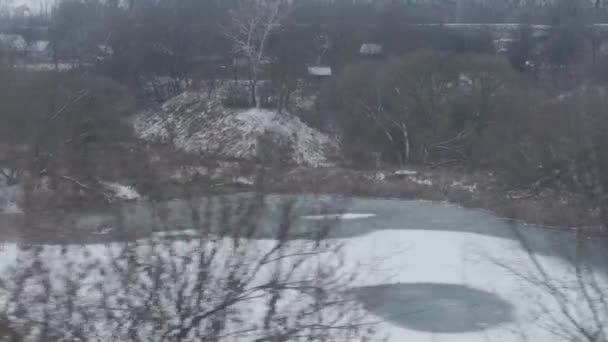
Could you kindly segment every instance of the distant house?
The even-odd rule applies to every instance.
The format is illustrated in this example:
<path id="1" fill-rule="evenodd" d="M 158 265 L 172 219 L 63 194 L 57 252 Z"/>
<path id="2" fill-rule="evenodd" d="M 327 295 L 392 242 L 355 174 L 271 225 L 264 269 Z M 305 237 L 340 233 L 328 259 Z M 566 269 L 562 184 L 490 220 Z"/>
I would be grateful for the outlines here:
<path id="1" fill-rule="evenodd" d="M 23 4 L 23 5 L 18 6 L 13 9 L 13 16 L 19 18 L 25 18 L 30 17 L 32 13 L 31 9 L 27 5 Z"/>
<path id="2" fill-rule="evenodd" d="M 368 56 L 382 56 L 384 53 L 384 49 L 383 45 L 374 43 L 365 43 L 361 45 L 359 52 L 361 55 Z"/>
<path id="3" fill-rule="evenodd" d="M 313 77 L 316 78 L 326 78 L 332 76 L 332 71 L 331 67 L 327 66 L 311 66 L 313 67 L 308 67 L 308 74 Z"/>

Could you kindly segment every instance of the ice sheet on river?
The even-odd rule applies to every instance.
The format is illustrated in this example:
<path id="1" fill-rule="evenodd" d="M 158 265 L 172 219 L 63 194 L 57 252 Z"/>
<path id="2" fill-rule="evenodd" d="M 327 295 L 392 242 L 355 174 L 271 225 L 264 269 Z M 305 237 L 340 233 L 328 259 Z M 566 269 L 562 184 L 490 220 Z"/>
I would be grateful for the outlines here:
<path id="1" fill-rule="evenodd" d="M 378 326 L 380 333 L 389 335 L 389 341 L 409 341 L 413 342 L 434 341 L 465 342 L 488 341 L 509 342 L 521 341 L 524 336 L 530 341 L 541 342 L 555 342 L 560 340 L 550 330 L 564 319 L 561 307 L 545 288 L 535 286 L 527 280 L 515 275 L 534 277 L 538 276 L 531 260 L 516 241 L 502 238 L 462 232 L 410 230 L 384 230 L 361 236 L 340 240 L 345 243 L 346 269 L 356 269 L 359 275 L 352 286 L 368 291 L 366 295 L 388 296 L 391 305 L 384 307 L 370 307 L 372 318 L 385 321 Z M 581 293 L 578 289 L 574 271 L 567 262 L 554 257 L 538 256 L 537 260 L 565 294 L 566 306 L 577 306 L 576 315 L 582 319 L 590 314 L 581 303 Z M 15 245 L 6 244 L 0 253 L 0 268 L 4 268 L 16 260 L 19 253 Z M 436 312 L 441 315 L 436 322 L 429 322 L 434 316 L 415 315 L 411 308 L 424 309 L 424 289 L 435 297 L 429 300 L 429 312 Z M 86 246 L 92 257 L 107 261 L 106 247 L 101 245 Z M 45 246 L 43 254 L 49 259 L 65 257 L 60 247 Z M 271 240 L 250 240 L 253 247 L 263 249 L 272 246 Z M 182 241 L 175 241 L 181 250 L 186 250 L 192 246 Z M 83 253 L 71 255 L 66 256 L 79 263 Z M 608 282 L 603 274 L 597 277 L 603 286 Z"/>

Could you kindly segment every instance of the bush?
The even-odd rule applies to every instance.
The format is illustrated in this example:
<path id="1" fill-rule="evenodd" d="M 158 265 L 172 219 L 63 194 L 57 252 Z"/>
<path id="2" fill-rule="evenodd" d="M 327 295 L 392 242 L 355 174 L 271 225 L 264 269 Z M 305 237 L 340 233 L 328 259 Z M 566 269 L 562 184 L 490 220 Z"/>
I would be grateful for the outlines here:
<path id="1" fill-rule="evenodd" d="M 288 165 L 294 163 L 294 149 L 293 142 L 286 137 L 278 133 L 266 130 L 262 135 L 260 135 L 257 140 L 257 146 L 256 157 L 261 163 L 269 165 Z"/>
<path id="2" fill-rule="evenodd" d="M 15 169 L 24 167 L 34 175 L 44 174 L 68 175 L 82 180 L 93 179 L 96 172 L 109 164 L 109 160 L 97 158 L 102 150 L 104 155 L 114 157 L 125 149 L 132 136 L 131 126 L 124 120 L 133 110 L 132 97 L 123 87 L 109 80 L 92 75 L 79 73 L 31 72 L 17 70 L 0 72 L 0 124 L 0 142 L 9 146 L 9 150 L 24 152 L 3 156 L 0 167 Z"/>
<path id="3" fill-rule="evenodd" d="M 251 95 L 248 87 L 240 84 L 231 83 L 226 88 L 222 99 L 222 103 L 225 107 L 230 108 L 249 108 L 253 106 L 251 99 Z"/>
<path id="4" fill-rule="evenodd" d="M 333 111 L 346 146 L 366 146 L 363 150 L 356 148 L 351 152 L 360 158 L 369 159 L 370 153 L 381 153 L 385 163 L 435 163 L 450 160 L 464 161 L 473 158 L 475 144 L 479 144 L 484 131 L 495 118 L 510 109 L 509 101 L 503 99 L 508 96 L 514 75 L 507 62 L 500 57 L 479 55 L 455 55 L 430 51 L 414 54 L 382 63 L 369 62 L 354 64 L 346 68 L 331 83 L 321 96 L 321 107 Z"/>
<path id="5" fill-rule="evenodd" d="M 278 100 L 277 95 L 275 90 L 269 82 L 260 82 L 257 91 L 257 95 L 259 99 L 260 103 L 259 104 L 261 108 L 268 109 L 274 109 L 278 107 Z"/>

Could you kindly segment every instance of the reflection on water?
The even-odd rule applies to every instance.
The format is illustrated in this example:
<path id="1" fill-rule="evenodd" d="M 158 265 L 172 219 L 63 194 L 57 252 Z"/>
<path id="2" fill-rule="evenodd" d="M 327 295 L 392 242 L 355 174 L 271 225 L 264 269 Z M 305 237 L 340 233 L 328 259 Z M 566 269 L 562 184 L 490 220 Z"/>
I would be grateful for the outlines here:
<path id="1" fill-rule="evenodd" d="M 484 291 L 459 285 L 420 283 L 412 284 L 390 284 L 360 288 L 353 290 L 354 295 L 369 311 L 385 320 L 400 326 L 414 330 L 439 333 L 459 333 L 477 331 L 513 321 L 513 310 L 511 304 L 495 295 Z"/>

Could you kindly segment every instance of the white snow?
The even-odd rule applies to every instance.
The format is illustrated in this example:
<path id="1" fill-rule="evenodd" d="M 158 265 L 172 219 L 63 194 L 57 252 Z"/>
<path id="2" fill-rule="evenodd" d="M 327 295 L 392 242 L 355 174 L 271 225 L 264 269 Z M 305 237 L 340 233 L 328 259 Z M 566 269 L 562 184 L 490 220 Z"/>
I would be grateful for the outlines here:
<path id="1" fill-rule="evenodd" d="M 74 69 L 77 65 L 70 63 L 46 63 L 43 62 L 39 63 L 25 63 L 19 66 L 28 70 L 35 71 L 51 71 L 53 70 L 66 71 Z"/>
<path id="2" fill-rule="evenodd" d="M 467 184 L 467 183 L 461 180 L 457 181 L 453 181 L 451 184 L 451 188 L 452 187 L 468 191 L 469 192 L 474 193 L 476 190 L 477 192 L 477 184 L 475 183 L 471 184 Z"/>
<path id="3" fill-rule="evenodd" d="M 301 216 L 302 219 L 311 220 L 351 220 L 362 219 L 374 217 L 377 215 L 370 213 L 344 213 L 342 214 L 337 214 L 315 215 L 311 215 Z"/>
<path id="4" fill-rule="evenodd" d="M 115 198 L 123 200 L 140 200 L 141 196 L 133 187 L 124 185 L 119 183 L 111 182 L 101 182 L 111 194 Z"/>
<path id="5" fill-rule="evenodd" d="M 524 340 L 538 342 L 554 342 L 567 341 L 549 331 L 556 323 L 565 320 L 562 326 L 567 327 L 567 319 L 563 315 L 563 309 L 545 289 L 536 287 L 514 273 L 534 276 L 532 265 L 525 253 L 515 241 L 467 233 L 414 230 L 383 230 L 369 235 L 337 241 L 344 244 L 344 271 L 356 270 L 358 275 L 353 282 L 353 286 L 370 286 L 384 284 L 433 283 L 461 285 L 490 292 L 513 304 L 515 322 L 492 327 L 476 332 L 451 334 L 447 333 L 440 334 L 408 329 L 384 321 L 375 326 L 381 335 L 387 335 L 388 342 L 425 342 L 429 341 L 446 342 L 518 342 Z M 564 303 L 568 309 L 575 310 L 578 318 L 585 324 L 585 318 L 590 315 L 581 301 L 581 292 L 577 289 L 575 271 L 564 262 L 552 257 L 537 256 L 538 261 L 559 284 L 559 288 L 565 295 Z M 82 259 L 83 251 L 65 253 L 61 247 L 45 246 L 42 254 L 48 260 L 58 260 L 55 271 L 63 274 L 60 270 L 61 260 L 69 259 L 84 265 L 90 264 L 92 260 Z M 15 245 L 7 244 L 0 251 L 0 271 L 17 262 L 19 253 Z M 176 258 L 194 247 L 190 242 L 174 241 L 175 248 L 162 258 Z M 111 253 L 105 252 L 105 246 L 96 245 L 86 247 L 92 257 L 104 261 Z M 251 246 L 250 250 L 259 253 L 272 247 L 272 242 L 267 240 L 253 240 L 248 242 Z M 195 231 L 180 231 L 169 233 L 155 233 L 156 238 L 186 235 L 194 235 Z M 598 275 L 597 280 L 601 287 L 608 283 L 605 274 Z M 297 303 L 286 297 L 285 305 L 292 306 Z M 370 316 L 369 322 L 383 321 L 380 317 Z M 256 314 L 251 314 L 251 322 L 256 321 Z M 260 277 L 268 276 L 268 272 L 260 272 Z M 510 266 L 511 270 L 501 267 L 503 263 Z M 167 281 L 165 286 L 170 287 L 173 282 Z M 338 262 L 335 260 L 326 260 L 323 262 Z M 249 341 L 245 338 L 238 341 Z"/>
<path id="6" fill-rule="evenodd" d="M 388 334 L 388 342 L 425 342 L 429 341 L 446 342 L 518 342 L 524 340 L 538 342 L 571 342 L 552 333 L 556 327 L 571 328 L 564 313 L 572 314 L 581 324 L 592 324 L 591 313 L 578 282 L 576 270 L 563 259 L 538 255 L 536 259 L 550 277 L 560 294 L 560 303 L 547 289 L 532 282 L 543 275 L 534 268 L 534 264 L 517 241 L 471 233 L 422 230 L 400 230 L 398 225 L 365 235 L 334 240 L 344 247 L 342 260 L 336 260 L 335 256 L 321 256 L 313 262 L 332 263 L 344 262 L 342 271 L 346 273 L 357 271 L 351 286 L 370 286 L 388 284 L 434 283 L 464 286 L 492 293 L 512 305 L 514 321 L 495 326 L 488 326 L 486 330 L 466 333 L 435 333 L 418 331 L 387 322 L 373 314 L 369 317 L 369 321 L 381 321 L 376 328 L 381 335 Z M 62 274 L 61 265 L 67 261 L 72 261 L 84 268 L 95 265 L 96 269 L 106 264 L 112 253 L 107 253 L 107 249 L 120 249 L 121 244 L 83 246 L 92 257 L 83 258 L 82 247 L 75 247 L 76 251 L 65 253 L 60 246 L 43 246 L 42 256 L 53 264 L 53 270 Z M 195 243 L 171 239 L 187 236 L 196 237 L 201 233 L 196 230 L 156 232 L 152 236 L 153 241 L 168 238 L 166 255 L 161 258 L 179 258 L 195 248 Z M 362 211 L 318 215 L 300 216 L 306 220 L 344 219 L 346 226 L 349 220 L 356 220 L 374 217 L 373 213 Z M 10 265 L 21 267 L 17 257 L 21 254 L 16 245 L 8 243 L 0 248 L 0 273 Z M 270 240 L 245 240 L 247 254 L 263 255 L 274 243 Z M 608 293 L 608 278 L 606 273 L 592 272 L 598 288 Z M 103 282 L 111 289 L 116 285 L 112 276 L 106 275 Z M 608 310 L 600 311 L 600 321 L 608 321 Z M 265 282 L 268 272 L 262 271 L 255 275 Z M 110 228 L 102 226 L 98 234 L 110 233 Z M 175 282 L 167 281 L 166 285 L 169 292 Z M 292 298 L 286 298 L 286 305 L 296 305 L 300 302 L 289 303 Z M 259 317 L 251 314 L 251 325 Z M 73 268 L 69 270 L 77 277 L 79 271 Z M 251 303 L 254 312 L 260 308 Z M 230 250 L 229 243 L 221 248 Z M 142 255 L 147 255 L 144 243 Z M 215 271 L 222 272 L 224 268 L 220 267 Z M 304 242 L 295 240 L 296 245 Z"/>
<path id="7" fill-rule="evenodd" d="M 254 178 L 249 177 L 239 176 L 240 177 L 236 177 L 233 182 L 236 184 L 248 186 L 253 186 L 255 183 L 253 179 Z"/>
<path id="8" fill-rule="evenodd" d="M 327 77 L 332 75 L 332 71 L 331 67 L 325 66 L 315 66 L 313 67 L 308 67 L 308 71 L 309 75 L 314 76 L 323 77 Z"/>
<path id="9" fill-rule="evenodd" d="M 386 178 L 386 174 L 383 172 L 376 172 L 371 178 L 372 180 L 379 181 L 384 181 Z"/>
<path id="10" fill-rule="evenodd" d="M 433 184 L 433 183 L 430 179 L 426 179 L 414 177 L 409 177 L 409 180 L 413 182 L 414 183 L 421 185 L 432 186 Z"/>
<path id="11" fill-rule="evenodd" d="M 417 171 L 409 170 L 398 170 L 393 173 L 396 176 L 412 176 L 417 175 L 418 172 Z"/>
<path id="12" fill-rule="evenodd" d="M 514 274 L 518 272 L 527 276 L 538 277 L 524 251 L 513 241 L 467 233 L 416 231 L 395 231 L 380 231 L 369 236 L 353 239 L 347 246 L 352 259 L 375 257 L 382 261 L 382 270 L 366 272 L 366 279 L 359 279 L 361 285 L 365 286 L 383 283 L 389 278 L 391 283 L 421 283 L 425 282 L 464 285 L 484 290 L 493 293 L 510 302 L 514 305 L 516 322 L 474 333 L 448 334 L 434 334 L 401 328 L 389 323 L 382 323 L 382 330 L 390 333 L 390 341 L 410 341 L 414 342 L 433 341 L 461 342 L 494 341 L 504 342 L 521 341 L 524 335 L 528 341 L 543 342 L 563 341 L 547 330 L 556 321 L 567 321 L 553 297 L 549 295 L 547 289 L 536 287 Z M 574 270 L 562 261 L 551 257 L 537 256 L 539 261 L 570 300 L 565 304 L 572 310 L 581 311 L 579 318 L 590 317 L 591 312 L 575 298 L 580 298 L 582 292 L 576 285 L 576 276 Z M 600 286 L 608 285 L 608 280 L 605 275 L 600 275 Z M 500 265 L 508 264 L 513 270 L 508 270 Z"/>
<path id="13" fill-rule="evenodd" d="M 202 92 L 188 91 L 166 102 L 158 112 L 142 114 L 135 119 L 135 130 L 140 137 L 147 140 L 159 140 L 172 143 L 178 148 L 189 152 L 209 154 L 229 159 L 252 159 L 264 152 L 259 149 L 259 140 L 264 134 L 271 133 L 276 135 L 293 147 L 293 154 L 291 158 L 295 163 L 316 166 L 321 166 L 329 163 L 327 152 L 336 149 L 337 144 L 326 135 L 306 125 L 298 118 L 286 112 L 279 113 L 273 110 L 260 109 L 234 110 L 225 108 L 219 103 L 219 99 Z"/>
<path id="14" fill-rule="evenodd" d="M 187 237 L 196 237 L 200 235 L 200 231 L 192 229 L 187 229 L 189 230 L 174 230 L 162 231 L 153 233 L 152 237 L 159 238 L 166 238 Z"/>
<path id="15" fill-rule="evenodd" d="M 360 48 L 359 53 L 363 55 L 371 55 L 369 56 L 379 55 L 383 53 L 384 49 L 383 50 L 383 45 L 375 43 L 363 43 Z"/>

